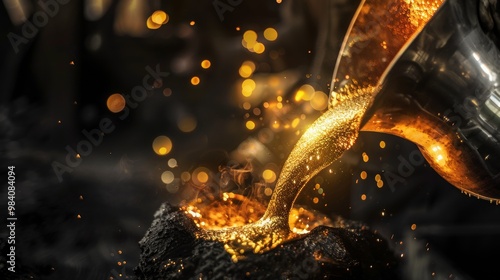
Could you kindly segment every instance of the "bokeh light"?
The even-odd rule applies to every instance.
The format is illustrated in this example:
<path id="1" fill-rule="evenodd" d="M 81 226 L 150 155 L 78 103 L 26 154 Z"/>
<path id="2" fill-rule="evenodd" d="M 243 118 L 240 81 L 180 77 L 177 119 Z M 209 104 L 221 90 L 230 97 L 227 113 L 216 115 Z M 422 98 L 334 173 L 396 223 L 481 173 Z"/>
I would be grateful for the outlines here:
<path id="1" fill-rule="evenodd" d="M 210 172 L 207 168 L 203 167 L 197 167 L 193 172 L 191 178 L 194 183 L 198 185 L 202 185 L 207 183 L 209 181 L 210 177 Z"/>
<path id="2" fill-rule="evenodd" d="M 386 146 L 386 145 L 385 141 L 380 141 L 379 146 L 380 144 L 380 148 L 384 149 Z"/>
<path id="3" fill-rule="evenodd" d="M 242 95 L 246 97 L 250 97 L 255 89 L 256 88 L 256 84 L 254 80 L 252 79 L 245 79 L 242 83 Z"/>
<path id="4" fill-rule="evenodd" d="M 116 93 L 109 96 L 106 103 L 107 105 L 108 110 L 114 113 L 117 113 L 122 111 L 125 107 L 126 103 L 125 99 L 121 94 L 117 93 Z"/>
<path id="5" fill-rule="evenodd" d="M 256 126 L 254 122 L 250 120 L 246 122 L 246 127 L 248 130 L 252 130 L 255 129 Z"/>
<path id="6" fill-rule="evenodd" d="M 265 50 L 265 45 L 259 42 L 258 42 L 254 44 L 252 48 L 253 51 L 258 54 L 262 54 Z"/>
<path id="7" fill-rule="evenodd" d="M 270 28 L 265 29 L 264 34 L 264 38 L 269 41 L 275 41 L 278 37 L 278 33 L 275 29 L 270 27 Z"/>
<path id="8" fill-rule="evenodd" d="M 201 66 L 203 69 L 207 69 L 211 67 L 211 61 L 209 60 L 204 60 L 201 62 Z"/>
<path id="9" fill-rule="evenodd" d="M 179 190 L 179 184 L 175 182 L 175 179 L 172 183 L 168 184 L 167 184 L 166 188 L 169 193 L 177 193 Z"/>
<path id="10" fill-rule="evenodd" d="M 271 196 L 273 192 L 273 190 L 271 188 L 267 187 L 266 189 L 265 187 L 264 194 L 267 196 Z"/>
<path id="11" fill-rule="evenodd" d="M 295 95 L 295 101 L 299 102 L 300 101 L 304 100 L 306 101 L 310 101 L 313 97 L 315 93 L 315 88 L 308 84 L 304 84 L 298 89 Z"/>
<path id="12" fill-rule="evenodd" d="M 243 62 L 239 69 L 239 73 L 242 78 L 248 78 L 252 75 L 255 70 L 255 63 L 251 61 L 247 61 Z"/>
<path id="13" fill-rule="evenodd" d="M 369 161 L 369 157 L 364 151 L 362 154 L 362 158 L 364 162 L 368 162 Z"/>
<path id="14" fill-rule="evenodd" d="M 248 102 L 244 102 L 242 106 L 244 110 L 245 109 L 246 110 L 250 110 L 252 105 Z"/>
<path id="15" fill-rule="evenodd" d="M 384 185 L 384 184 L 383 180 L 379 180 L 378 182 L 377 180 L 377 186 L 378 188 L 382 188 Z"/>
<path id="16" fill-rule="evenodd" d="M 181 179 L 183 182 L 187 182 L 187 181 L 191 180 L 191 175 L 190 173 L 186 171 L 187 172 L 182 172 L 181 175 Z"/>
<path id="17" fill-rule="evenodd" d="M 266 183 L 271 183 L 275 182 L 276 178 L 276 174 L 273 170 L 267 169 L 263 171 L 262 176 Z"/>
<path id="18" fill-rule="evenodd" d="M 169 18 L 168 14 L 163 11 L 159 10 L 157 10 L 150 17 L 152 22 L 158 25 L 166 24 L 169 20 Z"/>
<path id="19" fill-rule="evenodd" d="M 256 32 L 252 30 L 247 30 L 243 35 L 243 40 L 248 43 L 256 42 L 257 40 L 257 34 Z"/>
<path id="20" fill-rule="evenodd" d="M 162 173 L 161 178 L 162 182 L 165 184 L 169 184 L 173 182 L 175 178 L 174 174 L 170 171 L 166 171 Z"/>
<path id="21" fill-rule="evenodd" d="M 252 30 L 248 30 L 243 34 L 243 38 L 241 42 L 243 47 L 244 47 L 249 51 L 254 53 L 261 54 L 265 51 L 265 45 L 260 42 L 257 41 L 258 37 L 257 33 Z"/>
<path id="22" fill-rule="evenodd" d="M 170 168 L 174 168 L 177 167 L 177 160 L 174 158 L 170 158 L 172 159 L 169 159 L 167 163 Z"/>
<path id="23" fill-rule="evenodd" d="M 200 83 L 200 78 L 196 76 L 193 76 L 191 79 L 191 84 L 196 86 L 197 85 Z"/>
<path id="24" fill-rule="evenodd" d="M 207 182 L 209 177 L 207 173 L 203 171 L 198 173 L 196 178 L 197 178 L 199 182 L 204 183 L 206 183 Z"/>
<path id="25" fill-rule="evenodd" d="M 172 142 L 170 138 L 166 136 L 159 136 L 154 139 L 152 146 L 155 153 L 159 155 L 163 156 L 167 154 L 171 151 L 173 146 Z"/>
<path id="26" fill-rule="evenodd" d="M 191 116 L 187 116 L 182 118 L 177 122 L 177 124 L 179 129 L 183 132 L 187 133 L 191 132 L 195 130 L 197 126 L 197 119 Z"/>
<path id="27" fill-rule="evenodd" d="M 328 97 L 325 92 L 320 91 L 316 91 L 313 96 L 311 100 L 310 99 L 310 104 L 312 108 L 318 111 L 322 111 L 326 109 L 328 105 Z"/>
<path id="28" fill-rule="evenodd" d="M 162 91 L 164 96 L 168 97 L 172 95 L 172 90 L 170 88 L 166 88 Z"/>
<path id="29" fill-rule="evenodd" d="M 148 18 L 146 23 L 147 27 L 148 28 L 153 30 L 158 29 L 161 27 L 161 24 L 157 24 L 152 21 L 151 17 Z"/>

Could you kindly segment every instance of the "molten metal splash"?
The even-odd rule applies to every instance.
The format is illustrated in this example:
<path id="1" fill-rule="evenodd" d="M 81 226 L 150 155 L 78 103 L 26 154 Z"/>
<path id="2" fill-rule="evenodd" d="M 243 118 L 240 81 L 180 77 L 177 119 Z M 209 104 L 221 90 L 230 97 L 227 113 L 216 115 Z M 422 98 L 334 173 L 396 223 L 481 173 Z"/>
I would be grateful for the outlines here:
<path id="1" fill-rule="evenodd" d="M 306 232 L 317 224 L 318 219 L 295 218 L 292 207 L 298 195 L 307 182 L 323 169 L 332 163 L 351 147 L 357 138 L 361 119 L 370 103 L 373 95 L 377 93 L 378 81 L 397 54 L 413 36 L 419 32 L 444 1 L 414 0 L 367 0 L 362 2 L 356 14 L 356 19 L 350 27 L 349 36 L 344 42 L 339 59 L 343 63 L 337 64 L 332 85 L 338 84 L 333 89 L 330 108 L 302 135 L 284 164 L 269 205 L 265 211 L 263 207 L 252 202 L 246 202 L 248 210 L 243 212 L 230 210 L 236 202 L 247 201 L 228 194 L 224 204 L 215 205 L 211 210 L 197 209 L 191 206 L 184 210 L 192 215 L 198 226 L 205 229 L 198 237 L 222 242 L 234 261 L 248 252 L 261 253 L 272 249 L 286 241 L 299 236 L 299 233 Z M 366 27 L 375 25 L 375 29 L 371 30 Z"/>
<path id="2" fill-rule="evenodd" d="M 290 221 L 289 217 L 295 200 L 300 191 L 310 179 L 341 156 L 343 152 L 351 147 L 357 137 L 361 118 L 371 99 L 372 88 L 352 92 L 352 98 L 337 105 L 334 110 L 328 110 L 316 121 L 310 127 L 298 141 L 285 163 L 277 182 L 276 187 L 270 202 L 262 217 L 253 223 L 245 223 L 250 221 L 254 221 L 256 216 L 249 216 L 249 213 L 244 213 L 242 218 L 234 218 L 233 221 L 238 220 L 245 222 L 240 226 L 234 226 L 231 221 L 227 222 L 209 222 L 205 220 L 200 220 L 199 225 L 216 224 L 231 224 L 232 227 L 227 227 L 219 229 L 208 229 L 201 232 L 199 238 L 215 240 L 225 243 L 226 250 L 231 254 L 234 261 L 248 252 L 259 253 L 268 251 L 293 238 L 299 237 L 299 233 L 305 233 L 318 223 L 307 223 L 303 226 L 298 226 L 298 221 L 306 221 L 307 219 L 293 219 L 296 223 L 290 227 Z M 205 215 L 205 217 L 216 216 L 226 220 L 229 216 L 224 214 L 224 210 L 219 209 L 216 214 Z M 255 213 L 257 208 L 251 204 L 247 204 L 251 206 Z M 296 232 L 290 229 L 296 227 Z"/>
<path id="3" fill-rule="evenodd" d="M 222 200 L 214 201 L 208 205 L 202 205 L 198 206 L 191 204 L 181 208 L 189 216 L 190 216 L 198 227 L 205 230 L 219 230 L 230 227 L 240 227 L 254 222 L 260 219 L 265 212 L 266 208 L 263 204 L 242 195 L 229 192 L 231 193 L 222 193 Z M 300 234 L 304 234 L 309 232 L 314 228 L 321 225 L 330 226 L 334 225 L 333 221 L 323 214 L 311 211 L 301 207 L 295 207 L 291 209 L 289 216 L 289 226 L 293 233 Z"/>

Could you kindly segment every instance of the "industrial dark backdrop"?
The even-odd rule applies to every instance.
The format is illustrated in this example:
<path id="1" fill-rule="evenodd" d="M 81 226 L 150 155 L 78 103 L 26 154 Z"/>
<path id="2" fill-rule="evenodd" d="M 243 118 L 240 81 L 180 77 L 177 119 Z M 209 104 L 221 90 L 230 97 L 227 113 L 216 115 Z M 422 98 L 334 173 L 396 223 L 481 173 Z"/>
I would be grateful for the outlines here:
<path id="1" fill-rule="evenodd" d="M 182 174 L 194 174 L 198 167 L 204 167 L 216 187 L 220 187 L 221 166 L 243 168 L 248 161 L 253 164 L 253 182 L 260 181 L 259 174 L 267 167 L 277 172 L 297 139 L 296 131 L 306 127 L 324 111 L 296 101 L 296 93 L 305 83 L 327 94 L 340 44 L 358 2 L 343 0 L 313 1 L 245 1 L 208 0 L 200 1 L 79 0 L 26 1 L 4 0 L 0 10 L 2 37 L 0 44 L 0 171 L 7 175 L 7 166 L 16 166 L 16 276 L 7 270 L 5 259 L 9 249 L 5 242 L 9 233 L 2 226 L 1 278 L 6 279 L 101 279 L 131 277 L 139 256 L 138 242 L 150 225 L 154 213 L 163 201 L 178 203 L 192 199 L 199 190 L 183 183 Z M 354 148 L 344 154 L 341 160 L 320 174 L 302 193 L 297 202 L 326 213 L 361 221 L 382 233 L 404 264 L 403 269 L 407 279 L 488 279 L 483 275 L 498 275 L 498 262 L 489 256 L 500 248 L 500 207 L 489 202 L 467 197 L 441 179 L 426 163 L 413 166 L 404 180 L 378 187 L 374 175 L 396 170 L 418 151 L 412 143 L 386 135 L 362 133 Z M 251 76 L 257 83 L 253 100 L 242 97 L 242 63 L 252 61 L 256 67 Z M 254 29 L 266 51 L 250 51 L 242 45 L 243 33 Z M 126 111 L 112 113 L 106 101 L 115 92 L 129 97 Z M 152 145 L 157 136 L 168 136 L 173 148 L 163 156 L 154 152 Z M 103 129 L 103 119 L 115 129 L 94 139 L 93 145 L 84 147 L 85 133 Z M 3 179 L 0 199 L 2 224 L 7 220 L 7 179 Z M 160 9 L 170 16 L 165 24 L 147 24 L 149 17 Z M 277 31 L 278 40 L 264 40 L 262 32 L 270 26 Z M 137 88 L 144 85 L 143 77 L 154 74 L 147 84 L 155 83 L 141 97 Z M 312 187 L 319 182 L 325 191 L 318 204 L 312 201 L 317 194 Z M 68 153 L 79 148 L 83 152 L 79 159 L 68 160 Z M 210 60 L 210 67 L 201 67 L 202 60 Z M 253 130 L 248 125 L 249 119 L 257 126 Z M 296 118 L 301 120 L 299 125 L 292 125 Z M 361 179 L 364 170 L 369 178 Z"/>

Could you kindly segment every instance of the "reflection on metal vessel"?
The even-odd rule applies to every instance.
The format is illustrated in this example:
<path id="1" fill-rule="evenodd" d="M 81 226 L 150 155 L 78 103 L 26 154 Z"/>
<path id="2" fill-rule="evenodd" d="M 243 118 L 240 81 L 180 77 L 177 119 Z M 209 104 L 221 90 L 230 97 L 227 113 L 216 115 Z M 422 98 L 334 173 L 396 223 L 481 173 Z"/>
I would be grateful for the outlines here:
<path id="1" fill-rule="evenodd" d="M 362 26 L 368 23 L 362 10 L 386 4 L 391 16 L 402 16 L 391 10 L 391 2 L 376 4 L 366 0 L 362 3 L 344 43 L 334 75 L 331 99 L 333 104 L 341 98 L 345 87 L 375 85 L 377 89 L 370 107 L 365 114 L 361 126 L 362 130 L 386 133 L 398 136 L 416 143 L 431 166 L 450 183 L 468 194 L 498 202 L 500 198 L 500 76 L 500 53 L 494 43 L 481 29 L 478 18 L 478 1 L 447 0 L 431 2 L 428 7 L 438 9 L 424 28 L 408 39 L 400 29 L 380 24 L 380 30 L 373 30 L 372 34 L 362 33 Z M 411 16 L 406 15 L 407 23 L 411 23 Z"/>

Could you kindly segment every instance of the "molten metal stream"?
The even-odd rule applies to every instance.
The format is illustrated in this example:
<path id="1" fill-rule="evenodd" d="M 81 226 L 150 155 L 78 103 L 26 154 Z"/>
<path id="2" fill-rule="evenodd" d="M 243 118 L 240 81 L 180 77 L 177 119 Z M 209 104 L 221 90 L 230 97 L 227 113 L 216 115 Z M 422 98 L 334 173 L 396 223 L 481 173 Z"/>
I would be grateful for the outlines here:
<path id="1" fill-rule="evenodd" d="M 371 99 L 371 89 L 357 91 L 352 98 L 337 105 L 335 109 L 329 110 L 318 119 L 313 124 L 298 141 L 285 163 L 270 202 L 263 217 L 257 222 L 239 227 L 226 228 L 221 230 L 210 230 L 203 233 L 210 239 L 219 240 L 226 243 L 226 250 L 232 254 L 235 261 L 238 256 L 250 251 L 256 253 L 270 250 L 285 241 L 296 236 L 290 229 L 288 220 L 290 211 L 297 196 L 306 183 L 319 172 L 337 159 L 354 144 L 358 134 L 360 121 Z"/>
<path id="2" fill-rule="evenodd" d="M 361 120 L 378 88 L 378 82 L 393 60 L 404 47 L 424 26 L 441 4 L 443 0 L 386 0 L 366 0 L 361 3 L 342 48 L 334 76 L 331 99 L 331 107 L 317 120 L 309 128 L 298 141 L 285 163 L 276 184 L 275 190 L 265 213 L 257 222 L 238 227 L 201 231 L 200 237 L 224 242 L 227 251 L 233 256 L 233 260 L 250 251 L 257 253 L 267 251 L 296 236 L 289 228 L 289 214 L 296 198 L 307 182 L 323 169 L 331 164 L 353 145 L 358 135 Z M 384 28 L 388 28 L 392 32 L 380 32 Z"/>

